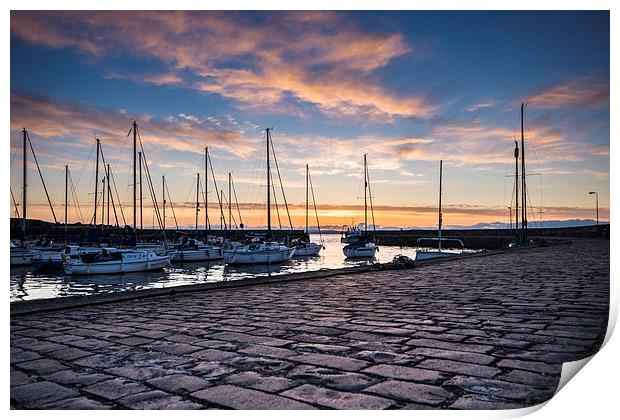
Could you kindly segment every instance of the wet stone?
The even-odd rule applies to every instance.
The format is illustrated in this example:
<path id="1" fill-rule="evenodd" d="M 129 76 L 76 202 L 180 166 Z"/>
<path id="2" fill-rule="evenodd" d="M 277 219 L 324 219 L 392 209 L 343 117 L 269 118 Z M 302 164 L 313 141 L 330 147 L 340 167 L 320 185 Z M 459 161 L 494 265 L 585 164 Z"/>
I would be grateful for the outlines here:
<path id="1" fill-rule="evenodd" d="M 377 380 L 367 375 L 343 371 L 335 369 L 305 365 L 299 365 L 287 372 L 287 377 L 305 383 L 310 383 L 340 390 L 347 391 L 359 391 L 377 382 Z"/>
<path id="2" fill-rule="evenodd" d="M 87 387 L 83 388 L 84 391 L 96 396 L 110 400 L 115 400 L 119 398 L 146 391 L 148 390 L 148 388 L 138 383 L 125 379 L 118 378 L 94 384 Z"/>
<path id="3" fill-rule="evenodd" d="M 245 371 L 240 373 L 228 376 L 224 379 L 226 383 L 273 393 L 276 393 L 283 390 L 291 388 L 299 383 L 298 382 L 290 379 L 274 376 L 261 375 L 260 373 L 249 371 Z"/>
<path id="4" fill-rule="evenodd" d="M 19 406 L 26 408 L 38 408 L 45 404 L 78 396 L 77 392 L 57 384 L 47 381 L 43 381 L 14 387 L 10 391 L 10 398 Z"/>
<path id="5" fill-rule="evenodd" d="M 255 390 L 248 389 L 232 385 L 222 385 L 192 393 L 190 396 L 222 407 L 242 410 L 246 409 L 261 410 L 281 410 L 314 409 L 312 405 L 307 404 L 288 398 Z"/>
<path id="6" fill-rule="evenodd" d="M 394 401 L 385 398 L 358 393 L 353 393 L 338 391 L 306 384 L 282 393 L 281 395 L 304 401 L 326 407 L 338 409 L 353 410 L 370 410 L 385 409 L 394 404 Z"/>

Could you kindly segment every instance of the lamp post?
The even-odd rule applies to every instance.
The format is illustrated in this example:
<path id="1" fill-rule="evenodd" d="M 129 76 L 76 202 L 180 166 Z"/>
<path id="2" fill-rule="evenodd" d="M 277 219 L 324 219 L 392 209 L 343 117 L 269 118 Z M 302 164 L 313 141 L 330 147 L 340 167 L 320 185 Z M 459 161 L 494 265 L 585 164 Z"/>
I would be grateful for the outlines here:
<path id="1" fill-rule="evenodd" d="M 599 221 L 599 205 L 598 196 L 598 192 L 594 191 L 590 191 L 589 193 L 590 195 L 595 194 L 596 198 L 596 221 L 597 229 L 598 231 Z"/>

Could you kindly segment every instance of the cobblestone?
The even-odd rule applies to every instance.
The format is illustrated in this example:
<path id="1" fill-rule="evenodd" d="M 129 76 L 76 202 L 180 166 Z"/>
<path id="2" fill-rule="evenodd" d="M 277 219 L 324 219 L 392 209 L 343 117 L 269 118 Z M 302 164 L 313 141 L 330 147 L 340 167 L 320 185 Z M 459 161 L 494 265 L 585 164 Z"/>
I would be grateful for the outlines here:
<path id="1" fill-rule="evenodd" d="M 350 409 L 503 409 L 529 406 L 551 398 L 559 380 L 562 363 L 590 356 L 599 349 L 606 330 L 609 296 L 609 241 L 574 239 L 573 243 L 426 265 L 406 270 L 342 274 L 332 277 L 149 298 L 11 318 L 11 407 L 19 409 L 167 409 L 227 408 L 238 409 L 300 409 L 323 408 Z"/>

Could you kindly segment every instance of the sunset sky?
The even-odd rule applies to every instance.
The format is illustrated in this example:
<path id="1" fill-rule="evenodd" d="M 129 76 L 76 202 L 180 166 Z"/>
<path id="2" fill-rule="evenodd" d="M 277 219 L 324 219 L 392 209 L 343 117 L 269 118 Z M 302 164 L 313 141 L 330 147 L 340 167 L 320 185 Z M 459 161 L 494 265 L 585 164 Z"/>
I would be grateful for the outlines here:
<path id="1" fill-rule="evenodd" d="M 59 220 L 63 218 L 64 164 L 69 166 L 85 223 L 93 216 L 95 137 L 100 137 L 106 159 L 111 165 L 127 219 L 131 224 L 131 137 L 126 137 L 133 120 L 137 120 L 158 200 L 161 196 L 161 176 L 165 174 L 180 225 L 194 225 L 195 172 L 204 173 L 204 146 L 209 146 L 219 189 L 227 189 L 227 173 L 232 171 L 244 223 L 250 226 L 265 226 L 265 127 L 273 127 L 272 136 L 294 226 L 302 226 L 305 195 L 305 163 L 309 164 L 322 226 L 334 226 L 363 221 L 362 155 L 367 152 L 376 223 L 383 227 L 431 227 L 436 225 L 440 158 L 444 163 L 444 224 L 449 226 L 508 221 L 507 205 L 511 207 L 514 139 L 519 137 L 519 106 L 526 102 L 526 147 L 532 224 L 542 220 L 595 219 L 594 198 L 588 191 L 599 191 L 601 221 L 609 218 L 609 12 L 451 12 L 11 12 L 11 190 L 21 204 L 21 128 L 28 129 Z M 29 218 L 52 219 L 35 166 L 29 172 Z M 152 225 L 151 199 L 144 181 L 145 226 Z M 73 204 L 68 214 L 71 222 L 81 219 Z M 209 183 L 209 202 L 216 202 L 215 188 Z M 219 223 L 215 207 L 209 208 L 212 223 Z M 174 223 L 168 211 L 166 225 Z"/>

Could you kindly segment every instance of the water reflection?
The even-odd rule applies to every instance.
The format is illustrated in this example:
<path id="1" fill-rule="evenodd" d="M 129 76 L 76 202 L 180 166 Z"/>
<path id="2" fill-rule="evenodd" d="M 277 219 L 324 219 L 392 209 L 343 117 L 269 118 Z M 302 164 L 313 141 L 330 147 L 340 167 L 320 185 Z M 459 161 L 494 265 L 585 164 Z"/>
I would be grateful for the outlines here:
<path id="1" fill-rule="evenodd" d="M 132 273 L 116 275 L 80 276 L 68 276 L 62 273 L 46 272 L 36 273 L 30 268 L 11 268 L 10 296 L 12 301 L 48 298 L 77 295 L 85 295 L 120 291 L 167 287 L 202 283 L 237 280 L 243 278 L 248 278 L 308 271 L 314 271 L 324 268 L 335 268 L 350 267 L 370 264 L 372 260 L 345 259 L 340 241 L 340 235 L 324 235 L 325 248 L 318 257 L 301 257 L 279 264 L 268 265 L 224 266 L 223 261 L 174 264 L 159 272 Z M 395 255 L 402 254 L 415 258 L 414 248 L 381 246 L 374 261 L 381 262 L 391 261 Z M 318 241 L 316 236 L 311 240 Z"/>

